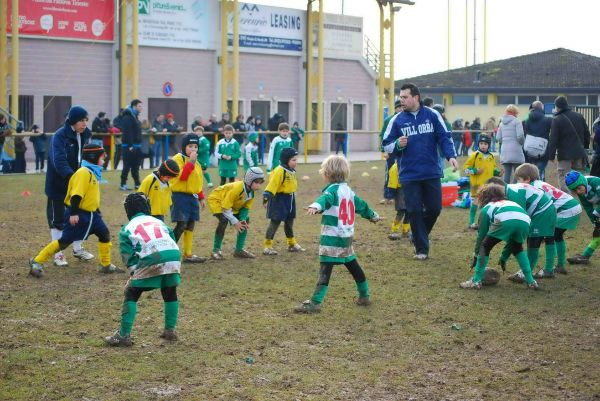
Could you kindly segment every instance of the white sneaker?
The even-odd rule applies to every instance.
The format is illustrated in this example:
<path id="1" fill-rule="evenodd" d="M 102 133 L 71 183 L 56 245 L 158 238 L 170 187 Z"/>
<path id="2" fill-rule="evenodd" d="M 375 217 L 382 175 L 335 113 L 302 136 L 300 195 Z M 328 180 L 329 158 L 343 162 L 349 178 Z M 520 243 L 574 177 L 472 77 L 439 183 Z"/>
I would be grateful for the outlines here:
<path id="1" fill-rule="evenodd" d="M 68 266 L 68 262 L 62 252 L 59 253 L 54 256 L 54 265 L 58 267 L 64 267 Z"/>
<path id="2" fill-rule="evenodd" d="M 208 183 L 208 187 L 210 188 L 214 188 L 212 187 L 214 186 L 212 182 L 210 183 Z"/>
<path id="3" fill-rule="evenodd" d="M 473 289 L 478 290 L 482 288 L 482 286 L 481 282 L 473 282 L 472 278 L 468 280 L 459 284 L 459 287 L 463 289 Z"/>
<path id="4" fill-rule="evenodd" d="M 428 259 L 428 255 L 426 254 L 422 254 L 418 253 L 420 254 L 415 254 L 413 257 L 414 259 L 422 261 Z"/>
<path id="5" fill-rule="evenodd" d="M 302 248 L 300 245 L 296 243 L 295 245 L 291 246 L 288 247 L 288 251 L 291 252 L 303 252 L 307 249 Z"/>
<path id="6" fill-rule="evenodd" d="M 274 255 L 278 255 L 278 252 L 272 248 L 268 247 L 269 248 L 264 248 L 263 253 L 265 255 L 269 255 L 273 256 Z"/>
<path id="7" fill-rule="evenodd" d="M 78 259 L 84 261 L 88 261 L 93 259 L 94 257 L 94 255 L 87 251 L 83 248 L 82 248 L 78 251 L 73 250 L 73 256 Z"/>

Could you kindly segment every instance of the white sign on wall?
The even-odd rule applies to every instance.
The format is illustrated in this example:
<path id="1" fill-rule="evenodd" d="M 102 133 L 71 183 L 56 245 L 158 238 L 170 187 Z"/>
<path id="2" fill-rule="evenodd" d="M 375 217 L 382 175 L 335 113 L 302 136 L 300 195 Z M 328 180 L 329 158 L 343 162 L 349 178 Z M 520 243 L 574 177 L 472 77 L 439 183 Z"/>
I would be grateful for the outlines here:
<path id="1" fill-rule="evenodd" d="M 239 3 L 240 15 L 239 33 L 240 37 L 239 42 L 241 50 L 247 50 L 251 48 L 257 49 L 267 49 L 300 53 L 303 51 L 303 47 L 305 31 L 306 13 L 302 10 L 267 6 L 249 3 Z M 228 37 L 229 45 L 232 45 L 233 31 L 231 18 L 228 23 Z"/>
<path id="2" fill-rule="evenodd" d="M 325 54 L 329 57 L 361 57 L 363 45 L 363 31 L 362 18 L 353 16 L 333 14 L 325 14 L 324 27 L 324 48 Z"/>
<path id="3" fill-rule="evenodd" d="M 204 0 L 139 0 L 139 45 L 146 46 L 199 49 L 207 49 L 209 44 L 208 1 Z"/>

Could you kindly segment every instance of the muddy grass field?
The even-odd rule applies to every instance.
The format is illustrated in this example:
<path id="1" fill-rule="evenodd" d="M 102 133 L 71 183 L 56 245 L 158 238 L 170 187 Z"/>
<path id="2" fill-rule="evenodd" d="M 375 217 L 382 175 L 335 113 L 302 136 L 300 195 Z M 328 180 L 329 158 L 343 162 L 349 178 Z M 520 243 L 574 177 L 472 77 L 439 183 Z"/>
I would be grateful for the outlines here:
<path id="1" fill-rule="evenodd" d="M 229 228 L 224 243 L 225 261 L 183 266 L 180 290 L 179 343 L 165 345 L 159 337 L 163 325 L 162 300 L 159 291 L 142 295 L 133 332 L 135 344 L 130 350 L 105 348 L 102 339 L 117 329 L 126 275 L 105 276 L 97 273 L 97 261 L 78 263 L 67 249 L 69 268 L 47 267 L 44 279 L 28 278 L 28 261 L 50 240 L 45 215 L 44 176 L 38 175 L 0 177 L 0 323 L 0 400 L 473 400 L 600 400 L 600 258 L 587 267 L 570 268 L 570 275 L 540 282 L 542 289 L 536 293 L 506 280 L 506 273 L 499 285 L 479 291 L 460 291 L 458 283 L 468 278 L 474 233 L 467 229 L 468 211 L 445 207 L 432 234 L 431 259 L 425 262 L 412 261 L 413 250 L 407 241 L 391 242 L 386 238 L 394 212 L 393 207 L 380 205 L 383 162 L 353 163 L 352 188 L 387 220 L 375 226 L 364 220 L 357 222 L 355 248 L 369 280 L 373 304 L 365 309 L 354 305 L 355 289 L 351 277 L 342 266 L 335 269 L 321 314 L 305 316 L 294 315 L 291 308 L 312 294 L 318 270 L 319 217 L 300 215 L 295 224 L 296 234 L 307 253 L 288 254 L 282 227 L 277 234 L 275 245 L 281 255 L 248 261 L 233 259 L 234 231 Z M 102 210 L 114 240 L 125 219 L 116 173 L 105 174 L 110 184 L 102 186 Z M 300 183 L 298 208 L 308 205 L 324 187 L 315 165 L 301 165 L 298 173 L 311 179 Z M 195 232 L 194 251 L 208 257 L 217 220 L 204 211 Z M 259 201 L 252 211 L 248 249 L 260 255 L 267 221 Z M 567 233 L 569 253 L 581 252 L 591 233 L 591 224 L 583 218 L 578 231 Z M 95 236 L 85 244 L 97 256 Z M 122 267 L 116 242 L 111 256 Z M 508 272 L 518 269 L 512 258 Z M 490 261 L 496 261 L 499 250 L 495 249 Z"/>

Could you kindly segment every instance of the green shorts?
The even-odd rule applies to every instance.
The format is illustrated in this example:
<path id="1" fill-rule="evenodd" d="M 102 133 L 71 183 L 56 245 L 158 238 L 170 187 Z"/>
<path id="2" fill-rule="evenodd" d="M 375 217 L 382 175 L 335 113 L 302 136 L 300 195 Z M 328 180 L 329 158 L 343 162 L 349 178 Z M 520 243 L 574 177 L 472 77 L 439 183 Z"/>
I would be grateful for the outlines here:
<path id="1" fill-rule="evenodd" d="M 154 289 L 170 287 L 178 286 L 181 280 L 179 273 L 173 273 L 171 274 L 161 275 L 148 278 L 142 279 L 131 280 L 130 286 L 140 288 L 150 288 Z"/>
<path id="2" fill-rule="evenodd" d="M 576 229 L 579 222 L 580 216 L 580 214 L 577 214 L 577 215 L 565 218 L 557 218 L 556 223 L 556 228 L 558 228 L 566 230 L 574 230 Z"/>
<path id="3" fill-rule="evenodd" d="M 545 237 L 554 236 L 554 232 L 556 223 L 556 209 L 552 205 L 544 211 L 532 217 L 530 226 L 529 237 Z"/>
<path id="4" fill-rule="evenodd" d="M 505 242 L 515 242 L 521 244 L 526 241 L 529 233 L 530 227 L 527 222 L 520 220 L 508 220 L 498 224 L 493 224 L 487 234 L 488 236 L 500 239 Z"/>

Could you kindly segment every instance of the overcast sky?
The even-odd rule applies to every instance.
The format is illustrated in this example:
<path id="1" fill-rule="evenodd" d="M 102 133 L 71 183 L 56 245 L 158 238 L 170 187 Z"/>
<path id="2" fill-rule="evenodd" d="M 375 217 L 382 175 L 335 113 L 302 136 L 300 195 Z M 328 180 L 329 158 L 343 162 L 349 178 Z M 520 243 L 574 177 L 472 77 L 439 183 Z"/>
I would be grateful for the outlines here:
<path id="1" fill-rule="evenodd" d="M 487 62 L 561 47 L 600 57 L 600 0 L 487 0 Z M 396 57 L 395 80 L 446 70 L 448 65 L 447 30 L 448 0 L 413 0 L 416 4 L 412 6 L 404 6 L 396 16 Z M 450 68 L 465 67 L 465 5 L 468 4 L 468 45 L 467 49 L 468 65 L 473 65 L 474 4 L 477 9 L 477 63 L 483 63 L 483 10 L 484 0 L 450 0 L 451 29 L 450 58 Z M 343 2 L 345 14 L 362 16 L 365 34 L 379 45 L 379 9 L 375 0 L 324 0 L 324 12 L 341 13 Z M 306 9 L 306 0 L 256 0 L 255 3 L 284 7 Z"/>

